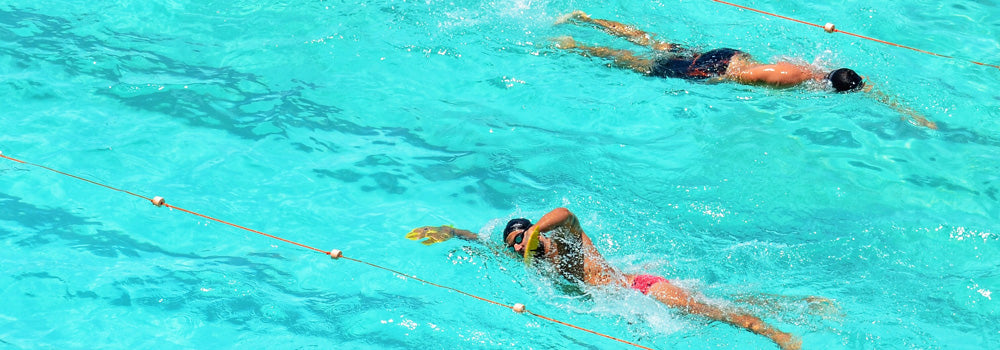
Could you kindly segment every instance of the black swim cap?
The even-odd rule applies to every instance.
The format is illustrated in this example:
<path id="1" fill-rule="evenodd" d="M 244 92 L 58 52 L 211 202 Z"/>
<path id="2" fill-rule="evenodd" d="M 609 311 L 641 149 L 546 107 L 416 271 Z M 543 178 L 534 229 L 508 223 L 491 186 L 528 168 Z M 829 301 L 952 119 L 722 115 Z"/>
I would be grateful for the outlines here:
<path id="1" fill-rule="evenodd" d="M 847 92 L 856 90 L 862 88 L 864 85 L 863 79 L 853 70 L 846 68 L 840 68 L 830 73 L 827 78 L 832 84 L 834 88 L 837 92 Z"/>
<path id="2" fill-rule="evenodd" d="M 503 233 L 500 237 L 502 242 L 506 243 L 505 240 L 507 235 L 511 232 L 518 230 L 527 230 L 532 224 L 530 221 L 524 218 L 517 218 L 509 221 L 504 229 Z"/>

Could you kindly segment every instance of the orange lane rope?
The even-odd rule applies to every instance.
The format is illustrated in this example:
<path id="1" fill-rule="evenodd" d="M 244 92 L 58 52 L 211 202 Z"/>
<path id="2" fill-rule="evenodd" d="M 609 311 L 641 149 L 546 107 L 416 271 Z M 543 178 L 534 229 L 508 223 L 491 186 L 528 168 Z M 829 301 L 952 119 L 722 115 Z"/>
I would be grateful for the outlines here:
<path id="1" fill-rule="evenodd" d="M 561 321 L 528 311 L 524 305 L 519 303 L 512 306 L 482 297 L 450 287 L 431 282 L 414 276 L 372 263 L 358 259 L 343 256 L 341 251 L 336 249 L 327 251 L 242 226 L 193 211 L 168 204 L 163 198 L 158 196 L 151 198 L 127 191 L 41 165 L 13 158 L 5 155 L 0 150 L 0 158 L 10 160 L 18 163 L 43 169 L 112 190 L 128 194 L 146 200 L 159 207 L 166 207 L 254 233 L 328 255 L 333 259 L 344 259 L 367 265 L 399 275 L 436 287 L 452 291 L 473 298 L 507 308 L 519 313 L 526 313 L 538 318 L 566 326 L 639 348 L 649 350 L 653 349 L 641 345 Z"/>
<path id="2" fill-rule="evenodd" d="M 829 23 L 824 26 L 784 16 L 748 7 L 719 0 L 711 0 L 711 1 L 751 11 L 804 24 L 824 29 L 829 33 L 838 32 L 864 39 L 911 50 L 935 56 L 952 59 L 956 59 L 954 57 L 940 54 L 911 47 L 891 42 L 873 38 L 862 35 L 836 29 L 834 25 Z M 1000 69 L 1000 66 L 967 59 L 962 59 L 978 65 L 991 67 Z"/>

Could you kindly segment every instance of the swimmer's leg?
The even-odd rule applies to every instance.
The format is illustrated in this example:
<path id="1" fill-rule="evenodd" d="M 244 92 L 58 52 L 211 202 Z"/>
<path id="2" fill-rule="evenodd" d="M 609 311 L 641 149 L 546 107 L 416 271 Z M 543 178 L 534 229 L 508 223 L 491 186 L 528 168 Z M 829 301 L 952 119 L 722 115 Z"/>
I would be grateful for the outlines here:
<path id="1" fill-rule="evenodd" d="M 753 333 L 768 337 L 783 349 L 801 349 L 801 341 L 791 334 L 783 332 L 767 324 L 757 317 L 737 311 L 724 310 L 718 307 L 700 302 L 694 299 L 687 291 L 668 282 L 661 282 L 651 285 L 648 295 L 669 306 L 677 308 L 688 313 L 700 315 L 716 321 L 721 321 L 747 330 Z"/>
<path id="2" fill-rule="evenodd" d="M 637 45 L 649 47 L 654 50 L 661 51 L 670 51 L 679 47 L 679 45 L 661 41 L 654 39 L 653 35 L 629 25 L 614 21 L 601 19 L 592 18 L 582 11 L 576 10 L 569 14 L 561 16 L 554 24 L 558 24 L 576 22 L 581 22 L 593 25 L 605 32 L 625 39 Z"/>
<path id="3" fill-rule="evenodd" d="M 641 57 L 628 50 L 618 49 L 596 46 L 587 46 L 576 43 L 572 37 L 566 36 L 553 39 L 557 48 L 567 50 L 573 50 L 585 56 L 588 56 L 612 59 L 616 67 L 629 69 L 644 74 L 650 74 L 654 62 L 652 59 Z"/>
<path id="4" fill-rule="evenodd" d="M 793 296 L 770 294 L 766 294 L 739 295 L 735 295 L 733 300 L 737 302 L 754 305 L 763 308 L 766 312 L 775 313 L 794 309 L 798 309 L 801 305 L 805 304 L 809 313 L 814 315 L 831 316 L 837 316 L 842 314 L 836 301 L 827 298 L 815 296 Z"/>

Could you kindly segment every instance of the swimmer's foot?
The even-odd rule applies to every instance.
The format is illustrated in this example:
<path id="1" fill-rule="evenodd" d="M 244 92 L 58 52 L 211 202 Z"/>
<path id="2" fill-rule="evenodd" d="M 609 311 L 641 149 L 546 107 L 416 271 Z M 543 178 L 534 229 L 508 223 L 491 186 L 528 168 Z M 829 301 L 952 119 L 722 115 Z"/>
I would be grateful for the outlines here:
<path id="1" fill-rule="evenodd" d="M 570 36 L 560 36 L 549 40 L 553 42 L 556 48 L 567 50 L 575 48 L 576 46 L 575 40 Z"/>
<path id="2" fill-rule="evenodd" d="M 839 308 L 835 301 L 822 297 L 811 296 L 802 299 L 808 303 L 809 314 L 831 316 L 838 315 L 841 313 Z"/>
<path id="3" fill-rule="evenodd" d="M 783 350 L 800 350 L 802 347 L 802 341 L 796 337 L 788 333 L 781 333 L 772 337 L 772 340 Z"/>
<path id="4" fill-rule="evenodd" d="M 563 15 L 557 18 L 557 19 L 553 24 L 556 25 L 567 23 L 571 21 L 578 20 L 586 22 L 590 20 L 590 16 L 580 10 L 576 10 L 568 14 Z"/>

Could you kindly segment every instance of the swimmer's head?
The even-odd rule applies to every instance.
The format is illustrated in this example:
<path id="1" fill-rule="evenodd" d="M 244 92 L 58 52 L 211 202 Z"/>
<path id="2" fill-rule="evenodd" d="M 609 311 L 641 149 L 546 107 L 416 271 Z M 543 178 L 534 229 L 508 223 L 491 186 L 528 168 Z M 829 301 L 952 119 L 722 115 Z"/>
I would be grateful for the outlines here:
<path id="1" fill-rule="evenodd" d="M 505 245 L 510 246 L 521 243 L 523 241 L 524 233 L 532 224 L 530 221 L 524 218 L 517 218 L 509 221 L 506 226 L 501 237 L 502 243 L 503 241 Z M 508 235 L 515 231 L 521 231 L 521 233 L 508 240 Z"/>
<path id="2" fill-rule="evenodd" d="M 841 68 L 831 72 L 827 77 L 836 91 L 839 92 L 852 92 L 861 89 L 865 85 L 862 77 L 852 70 L 847 68 Z"/>

